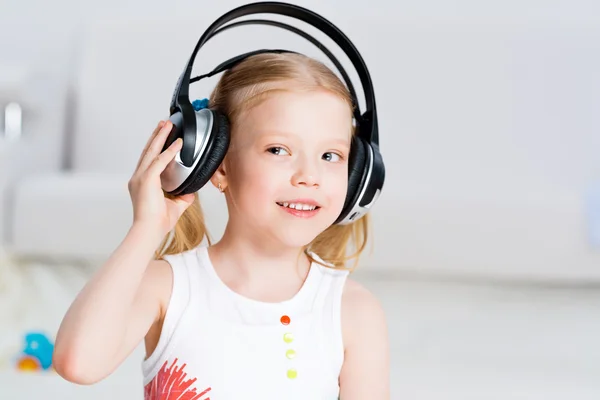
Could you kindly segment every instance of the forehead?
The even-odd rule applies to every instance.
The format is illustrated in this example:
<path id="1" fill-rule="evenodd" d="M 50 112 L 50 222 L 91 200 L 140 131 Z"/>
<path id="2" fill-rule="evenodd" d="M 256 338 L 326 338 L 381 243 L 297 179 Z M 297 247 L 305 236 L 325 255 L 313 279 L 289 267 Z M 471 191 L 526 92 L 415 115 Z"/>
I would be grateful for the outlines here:
<path id="1" fill-rule="evenodd" d="M 240 129 L 244 131 L 244 140 L 255 140 L 268 135 L 281 135 L 309 139 L 314 142 L 335 140 L 349 143 L 352 131 L 352 113 L 347 103 L 332 93 L 325 91 L 277 91 L 270 94 L 258 104 L 239 115 L 237 123 Z"/>

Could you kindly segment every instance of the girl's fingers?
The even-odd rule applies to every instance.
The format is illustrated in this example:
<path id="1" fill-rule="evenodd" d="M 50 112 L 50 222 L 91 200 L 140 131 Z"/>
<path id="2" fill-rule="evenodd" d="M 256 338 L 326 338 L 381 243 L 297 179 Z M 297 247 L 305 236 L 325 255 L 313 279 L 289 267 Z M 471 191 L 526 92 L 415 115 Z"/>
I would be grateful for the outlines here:
<path id="1" fill-rule="evenodd" d="M 150 145 L 165 123 L 165 121 L 159 121 L 159 122 L 146 143 L 140 155 L 138 162 L 136 166 L 136 170 L 138 169 Z"/>
<path id="2" fill-rule="evenodd" d="M 178 138 L 163 152 L 159 154 L 153 159 L 152 163 L 148 169 L 154 173 L 161 174 L 167 166 L 173 159 L 177 153 L 181 149 L 183 141 L 181 138 Z"/>
<path id="3" fill-rule="evenodd" d="M 169 120 L 163 126 L 157 133 L 149 145 L 140 163 L 140 169 L 144 170 L 148 168 L 155 158 L 157 158 L 160 154 L 173 125 Z"/>

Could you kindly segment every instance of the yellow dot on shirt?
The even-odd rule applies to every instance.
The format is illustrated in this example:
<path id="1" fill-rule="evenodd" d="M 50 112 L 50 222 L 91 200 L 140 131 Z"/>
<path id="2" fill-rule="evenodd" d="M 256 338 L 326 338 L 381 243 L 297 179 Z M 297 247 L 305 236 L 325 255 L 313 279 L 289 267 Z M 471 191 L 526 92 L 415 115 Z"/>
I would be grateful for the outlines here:
<path id="1" fill-rule="evenodd" d="M 293 335 L 292 333 L 285 333 L 283 337 L 283 339 L 286 343 L 290 343 L 294 340 Z"/>
<path id="2" fill-rule="evenodd" d="M 297 371 L 294 369 L 289 369 L 287 372 L 287 377 L 290 379 L 295 379 L 297 376 Z"/>
<path id="3" fill-rule="evenodd" d="M 286 357 L 289 359 L 293 359 L 295 357 L 296 353 L 294 350 L 290 349 L 286 351 Z"/>

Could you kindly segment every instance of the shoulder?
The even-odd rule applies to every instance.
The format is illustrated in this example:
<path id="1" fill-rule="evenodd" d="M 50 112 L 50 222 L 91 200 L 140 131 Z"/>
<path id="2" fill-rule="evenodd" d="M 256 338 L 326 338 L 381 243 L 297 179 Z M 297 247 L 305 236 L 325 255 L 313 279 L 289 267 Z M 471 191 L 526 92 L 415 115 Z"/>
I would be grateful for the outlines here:
<path id="1" fill-rule="evenodd" d="M 207 247 L 201 244 L 196 247 L 176 253 L 164 255 L 161 259 L 151 261 L 146 273 L 148 284 L 153 287 L 154 291 L 158 294 L 161 308 L 161 317 L 165 316 L 166 311 L 174 296 L 180 299 L 184 298 L 189 295 L 189 283 L 193 273 L 205 260 Z"/>
<path id="2" fill-rule="evenodd" d="M 378 298 L 369 290 L 365 286 L 348 277 L 343 291 L 341 308 L 343 336 L 346 347 L 370 338 L 383 337 L 387 335 L 387 323 L 385 313 L 382 305 Z"/>
<path id="3" fill-rule="evenodd" d="M 348 279 L 342 296 L 342 331 L 344 343 L 344 360 L 339 379 L 340 383 L 340 398 L 351 400 L 367 398 L 381 400 L 388 400 L 390 396 L 390 352 L 387 325 L 384 309 L 378 299 L 366 288 L 354 280 Z"/>
<path id="4" fill-rule="evenodd" d="M 145 279 L 148 285 L 159 297 L 161 308 L 161 318 L 164 314 L 173 294 L 172 291 L 181 286 L 181 281 L 187 281 L 188 277 L 188 269 L 193 267 L 192 260 L 194 264 L 198 262 L 197 255 L 202 248 L 198 247 L 178 253 L 165 255 L 160 259 L 151 261 L 147 269 Z"/>

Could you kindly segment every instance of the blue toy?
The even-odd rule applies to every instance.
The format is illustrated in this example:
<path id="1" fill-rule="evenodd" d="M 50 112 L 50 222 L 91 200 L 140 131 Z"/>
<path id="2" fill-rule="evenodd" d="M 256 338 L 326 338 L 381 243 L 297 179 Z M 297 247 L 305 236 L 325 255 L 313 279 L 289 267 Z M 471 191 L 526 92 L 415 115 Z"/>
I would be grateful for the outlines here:
<path id="1" fill-rule="evenodd" d="M 49 370 L 52 366 L 52 358 L 54 349 L 54 345 L 46 334 L 39 332 L 30 332 L 25 335 L 24 340 L 25 347 L 23 348 L 21 356 L 17 359 L 17 369 L 21 371 L 32 371 Z"/>

